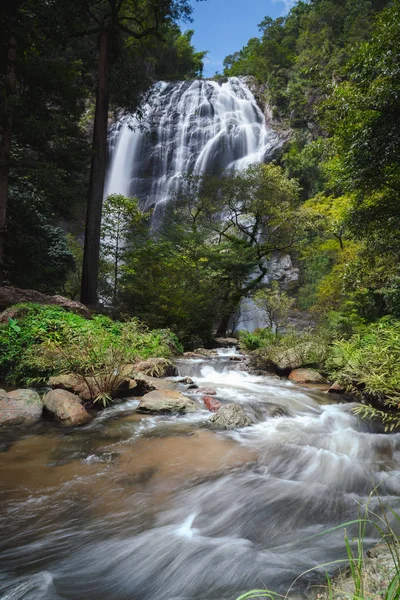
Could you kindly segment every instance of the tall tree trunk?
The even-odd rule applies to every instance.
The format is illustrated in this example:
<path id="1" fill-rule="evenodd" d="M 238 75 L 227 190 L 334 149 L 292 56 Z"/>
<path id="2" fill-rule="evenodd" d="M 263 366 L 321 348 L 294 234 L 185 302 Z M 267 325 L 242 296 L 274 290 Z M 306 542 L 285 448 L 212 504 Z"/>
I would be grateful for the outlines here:
<path id="1" fill-rule="evenodd" d="M 216 337 L 226 337 L 227 331 L 232 314 L 230 311 L 228 314 L 224 314 L 221 319 L 218 328 L 217 327 Z"/>
<path id="2" fill-rule="evenodd" d="M 99 51 L 98 76 L 95 114 L 88 202 L 87 207 L 85 230 L 85 238 L 81 290 L 81 301 L 88 305 L 95 305 L 97 301 L 101 224 L 101 220 L 107 157 L 107 133 L 109 98 L 109 78 L 111 50 L 111 31 L 107 29 L 100 32 L 99 37 Z"/>
<path id="3" fill-rule="evenodd" d="M 12 32 L 9 35 L 8 45 L 7 49 L 8 53 L 4 87 L 4 100 L 2 124 L 2 136 L 0 148 L 0 285 L 3 281 L 4 275 L 4 242 L 6 221 L 9 179 L 9 172 L 11 149 L 12 121 L 12 99 L 15 89 L 16 76 L 15 75 L 16 51 L 16 40 Z"/>

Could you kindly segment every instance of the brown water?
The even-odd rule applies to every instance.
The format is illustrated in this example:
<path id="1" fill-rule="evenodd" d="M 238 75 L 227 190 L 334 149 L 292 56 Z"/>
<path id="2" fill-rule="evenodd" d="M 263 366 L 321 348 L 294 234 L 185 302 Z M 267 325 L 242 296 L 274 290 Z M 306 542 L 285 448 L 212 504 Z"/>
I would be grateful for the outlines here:
<path id="1" fill-rule="evenodd" d="M 181 374 L 193 376 L 202 387 L 215 387 L 221 402 L 240 401 L 258 422 L 254 427 L 219 434 L 203 427 L 210 415 L 206 410 L 183 417 L 144 417 L 135 413 L 136 399 L 104 411 L 87 427 L 63 432 L 53 423 L 42 423 L 19 437 L 3 439 L 4 451 L 0 453 L 0 554 L 0 589 L 3 600 L 222 600 L 235 599 L 242 591 L 266 585 L 282 592 L 305 570 L 345 557 L 342 528 L 320 536 L 323 531 L 356 518 L 367 504 L 378 511 L 379 502 L 368 495 L 377 484 L 383 502 L 397 510 L 400 491 L 400 435 L 385 435 L 354 416 L 348 404 L 334 405 L 328 395 L 274 379 L 256 377 L 236 371 L 228 356 L 213 360 L 178 361 Z M 301 594 L 323 574 L 321 567 L 299 579 L 294 587 Z M 272 419 L 267 416 L 270 403 L 281 407 L 287 416 Z M 375 528 L 367 529 L 366 545 L 375 543 Z"/>

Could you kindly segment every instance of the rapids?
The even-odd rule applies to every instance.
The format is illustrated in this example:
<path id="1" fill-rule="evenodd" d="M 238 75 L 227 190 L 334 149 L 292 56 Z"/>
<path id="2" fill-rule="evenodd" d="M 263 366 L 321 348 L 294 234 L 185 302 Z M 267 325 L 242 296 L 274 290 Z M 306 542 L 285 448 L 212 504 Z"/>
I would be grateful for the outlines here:
<path id="1" fill-rule="evenodd" d="M 0 558 L 0 591 L 2 600 L 233 600 L 243 591 L 266 586 L 283 594 L 295 582 L 288 597 L 311 595 L 310 586 L 323 578 L 325 564 L 345 558 L 344 529 L 335 527 L 364 515 L 365 506 L 378 513 L 380 499 L 369 494 L 377 485 L 381 502 L 398 510 L 400 489 L 400 434 L 385 435 L 351 413 L 351 404 L 332 404 L 326 394 L 270 377 L 258 377 L 239 370 L 236 362 L 229 360 L 236 351 L 224 348 L 215 359 L 177 359 L 180 376 L 191 376 L 200 387 L 214 387 L 221 402 L 239 402 L 253 415 L 257 425 L 240 430 L 218 433 L 203 427 L 211 413 L 205 410 L 186 416 L 141 416 L 134 411 L 138 400 L 132 399 L 103 411 L 88 427 L 61 432 L 52 422 L 42 423 L 16 439 L 4 439 L 0 456 Z M 365 543 L 367 548 L 378 538 L 375 527 L 367 527 Z M 270 405 L 281 408 L 281 416 L 269 418 Z M 358 532 L 356 524 L 346 527 L 350 536 Z"/>

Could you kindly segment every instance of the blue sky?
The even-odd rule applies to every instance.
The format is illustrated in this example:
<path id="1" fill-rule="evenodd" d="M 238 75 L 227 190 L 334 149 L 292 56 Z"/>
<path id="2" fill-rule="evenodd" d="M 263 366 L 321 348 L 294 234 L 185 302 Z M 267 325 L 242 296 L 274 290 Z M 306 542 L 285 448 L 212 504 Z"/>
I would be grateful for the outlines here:
<path id="1" fill-rule="evenodd" d="M 227 55 L 239 50 L 247 43 L 248 39 L 259 35 L 258 25 L 267 14 L 273 18 L 284 15 L 295 2 L 291 0 L 210 0 L 202 1 L 190 0 L 194 10 L 193 14 L 194 22 L 183 25 L 183 29 L 195 29 L 193 42 L 197 50 L 208 50 L 209 54 L 205 61 L 204 77 L 212 77 L 216 71 L 222 72 L 222 62 Z"/>

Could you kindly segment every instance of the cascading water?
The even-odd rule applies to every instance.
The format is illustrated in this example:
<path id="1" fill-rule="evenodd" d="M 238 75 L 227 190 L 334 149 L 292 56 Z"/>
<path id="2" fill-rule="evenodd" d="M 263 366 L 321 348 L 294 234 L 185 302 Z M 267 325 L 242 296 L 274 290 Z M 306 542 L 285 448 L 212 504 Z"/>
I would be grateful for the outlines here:
<path id="1" fill-rule="evenodd" d="M 107 194 L 116 193 L 138 197 L 145 208 L 165 204 L 173 193 L 178 189 L 181 176 L 187 173 L 211 173 L 229 168 L 240 170 L 252 163 L 269 161 L 287 138 L 267 126 L 265 117 L 244 79 L 234 77 L 222 82 L 207 80 L 196 80 L 188 82 L 169 83 L 161 82 L 155 85 L 151 95 L 151 100 L 145 108 L 141 124 L 132 116 L 121 121 L 114 134 L 112 158 L 106 190 Z"/>

